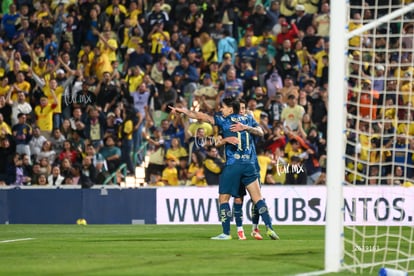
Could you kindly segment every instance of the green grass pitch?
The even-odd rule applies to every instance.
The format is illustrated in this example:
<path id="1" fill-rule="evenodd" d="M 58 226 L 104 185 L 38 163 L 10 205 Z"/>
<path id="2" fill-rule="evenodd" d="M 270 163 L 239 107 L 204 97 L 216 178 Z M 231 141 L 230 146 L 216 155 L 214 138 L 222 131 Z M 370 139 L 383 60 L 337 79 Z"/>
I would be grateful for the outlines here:
<path id="1" fill-rule="evenodd" d="M 0 225 L 0 275 L 198 275 L 290 275 L 323 270 L 324 260 L 324 226 L 281 226 L 276 228 L 282 240 L 274 241 L 267 238 L 261 241 L 257 241 L 250 237 L 245 241 L 235 240 L 235 227 L 232 228 L 234 240 L 218 241 L 208 239 L 221 231 L 220 225 L 91 225 L 83 226 L 75 225 Z M 250 225 L 245 225 L 246 234 L 250 234 Z M 349 275 L 348 271 L 334 275 Z"/>

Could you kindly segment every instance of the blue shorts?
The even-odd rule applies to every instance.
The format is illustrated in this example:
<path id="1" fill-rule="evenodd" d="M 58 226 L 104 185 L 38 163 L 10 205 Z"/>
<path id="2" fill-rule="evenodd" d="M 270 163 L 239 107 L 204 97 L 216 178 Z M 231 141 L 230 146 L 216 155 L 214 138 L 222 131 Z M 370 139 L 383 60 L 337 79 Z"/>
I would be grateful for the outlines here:
<path id="1" fill-rule="evenodd" d="M 258 173 L 254 164 L 242 163 L 244 164 L 238 164 L 226 165 L 220 177 L 219 190 L 219 194 L 229 194 L 235 197 L 239 197 L 239 188 L 245 189 L 245 187 L 253 182 L 258 179 Z"/>
<path id="2" fill-rule="evenodd" d="M 239 192 L 238 196 L 241 197 L 243 197 L 247 195 L 246 189 L 245 185 L 239 185 Z M 260 180 L 260 168 L 258 164 L 258 163 L 255 164 L 257 175 L 258 173 L 257 179 L 258 177 L 259 185 L 261 185 Z"/>

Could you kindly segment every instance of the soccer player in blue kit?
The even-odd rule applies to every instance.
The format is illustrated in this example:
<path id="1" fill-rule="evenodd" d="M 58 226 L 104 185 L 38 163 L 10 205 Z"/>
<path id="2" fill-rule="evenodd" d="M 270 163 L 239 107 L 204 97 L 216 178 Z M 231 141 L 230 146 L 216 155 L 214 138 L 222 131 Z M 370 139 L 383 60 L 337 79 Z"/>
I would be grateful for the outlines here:
<path id="1" fill-rule="evenodd" d="M 239 185 L 239 197 L 235 197 L 233 203 L 233 213 L 237 229 L 238 240 L 246 240 L 246 237 L 244 233 L 243 224 L 243 211 L 242 207 L 243 205 L 244 197 L 247 193 L 246 194 L 246 189 L 244 185 Z M 252 205 L 251 211 L 252 219 L 252 229 L 251 236 L 257 240 L 262 240 L 263 238 L 260 233 L 260 231 L 258 227 L 260 215 L 257 209 L 253 203 Z M 239 102 L 240 104 L 239 115 L 254 116 L 246 110 L 246 102 L 240 98 Z M 225 139 L 220 139 L 216 142 L 216 146 L 222 146 L 227 143 Z M 257 158 L 255 163 L 258 173 L 260 169 Z M 256 143 L 251 136 L 252 142 L 250 143 Z M 260 177 L 259 180 L 259 186 L 260 184 Z"/>
<path id="2" fill-rule="evenodd" d="M 263 131 L 251 116 L 239 115 L 240 103 L 232 98 L 224 98 L 219 112 L 212 117 L 204 113 L 191 111 L 183 108 L 170 107 L 172 111 L 186 114 L 188 117 L 209 122 L 214 125 L 218 126 L 222 133 L 223 137 L 227 143 L 225 150 L 226 156 L 226 165 L 220 177 L 219 190 L 219 215 L 222 225 L 223 233 L 217 236 L 211 238 L 217 240 L 228 240 L 232 239 L 230 232 L 230 222 L 232 215 L 229 202 L 231 196 L 239 197 L 239 188 L 241 183 L 245 186 L 250 196 L 265 224 L 267 229 L 267 235 L 272 239 L 277 240 L 279 237 L 272 228 L 271 218 L 268 211 L 268 207 L 262 197 L 258 179 L 259 179 L 259 173 L 256 168 L 256 157 L 254 145 L 250 135 L 263 135 Z"/>

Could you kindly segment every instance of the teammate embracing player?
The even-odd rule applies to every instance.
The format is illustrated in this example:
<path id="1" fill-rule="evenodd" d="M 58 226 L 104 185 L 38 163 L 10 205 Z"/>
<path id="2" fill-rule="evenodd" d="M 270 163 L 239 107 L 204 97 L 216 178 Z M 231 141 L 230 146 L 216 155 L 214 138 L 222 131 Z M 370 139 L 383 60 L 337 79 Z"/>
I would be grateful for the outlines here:
<path id="1" fill-rule="evenodd" d="M 219 190 L 219 215 L 222 225 L 223 233 L 211 238 L 218 240 L 227 240 L 232 239 L 230 232 L 230 221 L 232 217 L 232 212 L 229 204 L 230 196 L 239 197 L 239 189 L 240 185 L 245 186 L 253 202 L 264 222 L 266 226 L 267 230 L 266 234 L 272 239 L 276 240 L 280 238 L 273 229 L 267 205 L 262 197 L 259 182 L 259 173 L 256 167 L 256 160 L 257 160 L 255 148 L 251 135 L 263 136 L 263 131 L 256 121 L 250 116 L 240 115 L 240 102 L 231 98 L 225 98 L 222 102 L 220 110 L 222 112 L 216 114 L 212 117 L 204 113 L 191 111 L 183 108 L 170 107 L 172 111 L 186 114 L 188 117 L 205 121 L 217 126 L 220 130 L 227 145 L 225 149 L 226 157 L 226 165 L 220 177 Z"/>

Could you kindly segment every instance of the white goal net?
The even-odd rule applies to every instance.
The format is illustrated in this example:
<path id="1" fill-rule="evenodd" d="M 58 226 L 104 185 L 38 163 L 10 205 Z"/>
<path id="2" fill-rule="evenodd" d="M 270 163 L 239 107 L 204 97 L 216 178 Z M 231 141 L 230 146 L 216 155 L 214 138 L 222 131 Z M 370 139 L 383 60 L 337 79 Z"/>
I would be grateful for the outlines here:
<path id="1" fill-rule="evenodd" d="M 347 2 L 346 21 L 348 36 L 346 36 L 347 52 L 344 63 L 347 86 L 345 92 L 345 137 L 346 143 L 342 160 L 345 172 L 342 179 L 345 189 L 365 190 L 372 191 L 372 196 L 354 204 L 361 204 L 368 212 L 362 214 L 363 218 L 356 223 L 350 218 L 344 218 L 344 242 L 342 268 L 358 273 L 377 273 L 383 267 L 414 273 L 414 229 L 413 225 L 414 187 L 414 61 L 413 53 L 414 47 L 414 5 L 410 1 L 388 0 L 354 1 Z M 352 213 L 353 205 L 348 202 L 344 207 L 346 213 Z M 335 14 L 331 14 L 331 20 L 335 20 Z M 374 216 L 371 221 L 369 215 Z"/>

